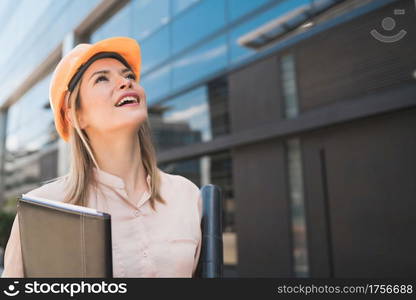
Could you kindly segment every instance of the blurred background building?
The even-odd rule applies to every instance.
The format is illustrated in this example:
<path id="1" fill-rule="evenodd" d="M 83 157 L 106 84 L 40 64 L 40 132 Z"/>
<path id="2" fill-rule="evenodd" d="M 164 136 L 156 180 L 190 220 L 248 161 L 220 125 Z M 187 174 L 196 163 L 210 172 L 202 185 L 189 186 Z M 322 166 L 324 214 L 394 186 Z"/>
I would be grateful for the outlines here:
<path id="1" fill-rule="evenodd" d="M 41 185 L 43 181 L 67 173 L 69 160 L 67 145 L 57 137 L 48 98 L 48 87 L 52 71 L 61 57 L 80 42 L 94 42 L 113 36 L 132 36 L 141 44 L 143 57 L 141 83 L 146 90 L 150 120 L 161 170 L 187 177 L 200 187 L 208 183 L 219 185 L 223 191 L 225 276 L 238 277 L 407 277 L 415 274 L 416 189 L 416 84 L 416 34 L 414 1 L 408 0 L 127 0 L 1 0 L 0 5 L 0 187 L 3 210 L 13 213 L 17 196 Z"/>

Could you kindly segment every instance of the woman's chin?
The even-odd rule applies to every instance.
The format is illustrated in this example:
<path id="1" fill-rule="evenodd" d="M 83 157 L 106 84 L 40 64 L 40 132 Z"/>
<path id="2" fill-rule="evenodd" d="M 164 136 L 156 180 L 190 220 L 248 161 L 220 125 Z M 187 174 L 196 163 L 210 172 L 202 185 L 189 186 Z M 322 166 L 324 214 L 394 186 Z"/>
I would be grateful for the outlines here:
<path id="1" fill-rule="evenodd" d="M 140 124 L 144 122 L 148 117 L 148 115 L 147 110 L 137 109 L 132 109 L 130 110 L 125 112 L 121 115 L 117 115 L 117 117 L 116 122 L 123 123 L 133 123 Z"/>
<path id="2" fill-rule="evenodd" d="M 146 121 L 146 118 L 139 118 L 141 119 L 124 120 L 116 125 L 112 127 L 112 129 L 111 131 L 121 130 L 122 131 L 126 131 L 137 132 L 142 124 Z"/>

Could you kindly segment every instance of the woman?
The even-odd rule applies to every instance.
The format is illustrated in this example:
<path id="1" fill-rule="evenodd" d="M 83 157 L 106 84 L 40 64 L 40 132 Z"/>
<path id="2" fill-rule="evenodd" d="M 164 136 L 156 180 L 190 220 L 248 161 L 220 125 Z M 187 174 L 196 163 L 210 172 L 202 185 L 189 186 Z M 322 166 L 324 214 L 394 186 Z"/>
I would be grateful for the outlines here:
<path id="1" fill-rule="evenodd" d="M 194 275 L 200 253 L 201 235 L 200 227 L 202 206 L 199 188 L 189 180 L 181 176 L 168 174 L 158 169 L 150 134 L 145 93 L 139 82 L 141 59 L 140 48 L 135 40 L 125 37 L 114 37 L 92 44 L 80 44 L 69 52 L 57 65 L 50 83 L 50 102 L 54 115 L 56 128 L 60 136 L 69 143 L 72 155 L 69 173 L 26 194 L 86 206 L 111 214 L 112 218 L 113 277 L 190 277 Z M 19 234 L 18 216 L 16 215 L 9 240 L 6 248 L 3 277 L 24 277 Z"/>

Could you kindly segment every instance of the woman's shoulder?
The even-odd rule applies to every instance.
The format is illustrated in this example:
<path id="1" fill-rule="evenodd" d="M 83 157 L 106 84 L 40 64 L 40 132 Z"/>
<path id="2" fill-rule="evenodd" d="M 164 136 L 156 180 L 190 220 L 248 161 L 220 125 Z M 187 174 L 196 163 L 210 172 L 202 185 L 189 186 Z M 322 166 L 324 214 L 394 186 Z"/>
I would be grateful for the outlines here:
<path id="1" fill-rule="evenodd" d="M 167 173 L 161 170 L 159 170 L 161 174 L 162 180 L 162 185 L 166 186 L 170 189 L 172 188 L 176 189 L 180 189 L 184 191 L 187 191 L 191 193 L 195 193 L 199 194 L 200 190 L 198 186 L 193 182 L 187 178 L 181 175 Z"/>
<path id="2" fill-rule="evenodd" d="M 176 200 L 175 203 L 182 203 L 189 208 L 196 207 L 198 211 L 199 216 L 202 217 L 202 197 L 200 189 L 196 184 L 187 178 L 181 175 L 167 173 L 160 170 L 161 175 L 162 179 L 162 194 L 167 198 Z M 189 205 L 190 201 L 194 205 Z M 178 202 L 179 198 L 183 200 Z M 180 197 L 177 196 L 180 195 Z"/>
<path id="3" fill-rule="evenodd" d="M 65 184 L 65 178 L 64 176 L 62 177 L 54 178 L 54 179 L 47 181 L 42 182 L 42 185 L 29 191 L 24 195 L 28 196 L 32 196 L 35 197 L 44 198 L 57 201 L 64 201 L 65 193 L 64 194 Z"/>

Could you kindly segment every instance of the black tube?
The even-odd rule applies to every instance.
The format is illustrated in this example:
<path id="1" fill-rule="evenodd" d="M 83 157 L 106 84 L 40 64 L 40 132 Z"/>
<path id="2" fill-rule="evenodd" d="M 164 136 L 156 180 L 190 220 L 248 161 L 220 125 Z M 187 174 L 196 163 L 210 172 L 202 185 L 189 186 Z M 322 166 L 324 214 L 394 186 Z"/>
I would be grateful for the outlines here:
<path id="1" fill-rule="evenodd" d="M 201 278 L 217 278 L 222 277 L 223 271 L 223 252 L 222 229 L 222 200 L 220 188 L 215 185 L 209 184 L 202 187 L 201 189 L 203 205 L 202 228 L 201 264 Z"/>

